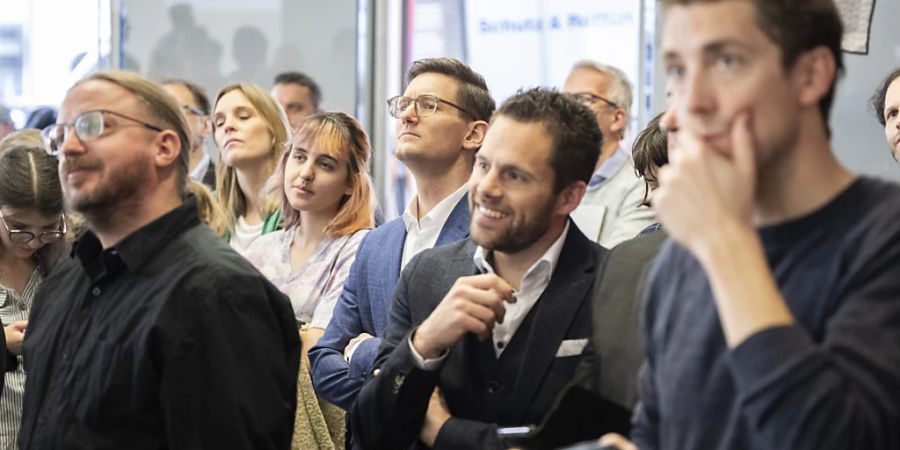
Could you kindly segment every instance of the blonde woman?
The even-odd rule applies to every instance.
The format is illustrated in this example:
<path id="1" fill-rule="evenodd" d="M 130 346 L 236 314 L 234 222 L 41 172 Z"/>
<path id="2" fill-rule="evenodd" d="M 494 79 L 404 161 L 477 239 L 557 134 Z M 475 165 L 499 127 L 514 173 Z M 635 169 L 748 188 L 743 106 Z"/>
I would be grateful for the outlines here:
<path id="1" fill-rule="evenodd" d="M 289 128 L 284 114 L 273 98 L 261 88 L 252 84 L 242 83 L 227 86 L 218 94 L 213 108 L 212 127 L 214 140 L 219 149 L 222 163 L 217 167 L 217 180 L 216 197 L 225 212 L 224 218 L 213 223 L 213 228 L 221 235 L 225 237 L 238 252 L 244 254 L 255 239 L 278 228 L 281 224 L 277 197 L 265 195 L 264 188 L 275 167 L 289 136 Z"/>

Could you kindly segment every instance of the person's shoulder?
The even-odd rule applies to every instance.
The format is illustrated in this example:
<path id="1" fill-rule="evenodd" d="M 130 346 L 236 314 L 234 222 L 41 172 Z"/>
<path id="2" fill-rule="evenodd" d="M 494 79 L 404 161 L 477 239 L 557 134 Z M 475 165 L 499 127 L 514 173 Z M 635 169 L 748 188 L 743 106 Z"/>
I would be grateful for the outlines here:
<path id="1" fill-rule="evenodd" d="M 178 244 L 184 247 L 185 251 L 180 253 L 185 257 L 177 263 L 183 267 L 183 273 L 192 277 L 202 277 L 208 280 L 209 285 L 214 286 L 215 281 L 231 279 L 235 277 L 262 277 L 249 261 L 239 254 L 226 242 L 214 234 L 206 225 L 199 225 L 190 229 L 179 238 Z M 262 235 L 259 239 L 266 237 Z"/>
<path id="2" fill-rule="evenodd" d="M 402 217 L 397 217 L 367 232 L 371 239 L 382 238 L 397 233 L 405 233 L 405 226 Z"/>

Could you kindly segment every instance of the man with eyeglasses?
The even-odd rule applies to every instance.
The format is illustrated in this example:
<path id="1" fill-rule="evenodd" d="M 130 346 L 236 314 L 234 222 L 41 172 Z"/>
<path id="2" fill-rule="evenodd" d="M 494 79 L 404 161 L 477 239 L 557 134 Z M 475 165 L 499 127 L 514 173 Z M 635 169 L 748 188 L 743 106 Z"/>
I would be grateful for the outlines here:
<path id="1" fill-rule="evenodd" d="M 414 256 L 425 249 L 454 242 L 467 237 L 470 218 L 467 202 L 467 182 L 472 170 L 475 152 L 480 148 L 495 104 L 482 77 L 462 62 L 448 57 L 418 60 L 410 66 L 407 76 L 408 84 L 403 95 L 388 99 L 388 110 L 396 120 L 396 157 L 404 162 L 416 180 L 417 192 L 401 217 L 387 223 L 369 233 L 360 245 L 356 258 L 325 334 L 309 352 L 313 380 L 317 394 L 348 411 L 372 368 L 387 322 L 393 292 L 401 271 Z"/>
<path id="2" fill-rule="evenodd" d="M 583 60 L 575 64 L 564 84 L 564 91 L 573 95 L 594 112 L 603 136 L 600 155 L 586 193 L 579 208 L 572 214 L 573 219 L 585 233 L 601 245 L 610 248 L 623 241 L 633 238 L 655 221 L 652 210 L 643 203 L 644 183 L 635 173 L 630 153 L 620 146 L 628 128 L 632 98 L 631 87 L 624 73 L 615 67 L 588 60 Z"/>
<path id="3" fill-rule="evenodd" d="M 75 241 L 71 255 L 60 262 L 36 293 L 23 351 L 28 375 L 20 437 L 22 448 L 288 448 L 292 432 L 300 347 L 292 310 L 286 297 L 198 219 L 195 200 L 186 197 L 189 128 L 177 103 L 156 84 L 132 72 L 100 72 L 76 83 L 68 92 L 60 108 L 59 122 L 42 131 L 48 152 L 59 157 L 59 175 L 66 205 L 84 216 L 89 229 Z"/>
<path id="4" fill-rule="evenodd" d="M 204 183 L 211 189 L 215 189 L 216 179 L 215 166 L 205 149 L 205 143 L 210 133 L 209 111 L 210 103 L 204 90 L 200 86 L 185 80 L 172 79 L 163 81 L 162 87 L 177 100 L 186 118 L 190 129 L 191 144 L 189 166 L 189 174 L 192 180 Z"/>

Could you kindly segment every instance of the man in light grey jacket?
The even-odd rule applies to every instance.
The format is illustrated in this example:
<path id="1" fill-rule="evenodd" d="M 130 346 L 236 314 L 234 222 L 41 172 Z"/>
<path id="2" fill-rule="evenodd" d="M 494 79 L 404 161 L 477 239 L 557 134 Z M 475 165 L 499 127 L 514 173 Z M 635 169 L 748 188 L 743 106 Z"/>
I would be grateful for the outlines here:
<path id="1" fill-rule="evenodd" d="M 632 101 L 631 87 L 624 73 L 618 68 L 586 60 L 575 64 L 565 82 L 564 91 L 574 95 L 594 112 L 603 137 L 600 156 L 586 193 L 580 205 L 570 216 L 586 235 L 605 247 L 610 248 L 623 241 L 634 237 L 655 221 L 652 210 L 642 204 L 644 193 L 644 183 L 635 173 L 630 152 L 620 146 L 630 120 L 630 108 Z"/>

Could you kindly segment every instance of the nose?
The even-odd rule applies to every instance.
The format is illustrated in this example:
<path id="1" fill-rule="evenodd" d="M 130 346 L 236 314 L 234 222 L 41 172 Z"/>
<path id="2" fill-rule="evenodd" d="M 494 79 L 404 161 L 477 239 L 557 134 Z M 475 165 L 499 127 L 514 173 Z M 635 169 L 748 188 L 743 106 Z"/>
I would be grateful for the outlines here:
<path id="1" fill-rule="evenodd" d="M 45 245 L 42 241 L 41 241 L 39 236 L 36 236 L 26 244 L 26 248 L 27 248 L 32 251 L 36 251 Z"/>
<path id="2" fill-rule="evenodd" d="M 310 181 L 314 179 L 315 175 L 315 171 L 314 164 L 312 160 L 313 159 L 309 159 L 301 166 L 299 174 L 302 179 Z"/>
<path id="3" fill-rule="evenodd" d="M 63 140 L 58 144 L 60 154 L 65 155 L 75 154 L 84 152 L 84 144 L 78 137 L 74 130 L 74 125 L 64 125 L 65 129 L 63 131 Z"/>
<path id="4" fill-rule="evenodd" d="M 499 178 L 499 171 L 493 168 L 489 169 L 485 172 L 480 172 L 476 166 L 471 177 L 473 183 L 476 187 L 476 191 L 481 197 L 488 198 L 497 198 L 502 196 L 502 191 Z"/>
<path id="5" fill-rule="evenodd" d="M 398 119 L 402 123 L 411 123 L 417 121 L 418 117 L 416 113 L 416 109 L 415 102 L 410 102 L 405 109 L 400 110 L 400 115 Z"/>
<path id="6" fill-rule="evenodd" d="M 685 73 L 681 88 L 678 92 L 674 92 L 670 100 L 673 107 L 673 109 L 685 111 L 692 115 L 707 115 L 714 111 L 716 106 L 716 101 L 714 93 L 714 88 L 711 81 L 705 75 L 705 71 L 688 68 Z"/>

